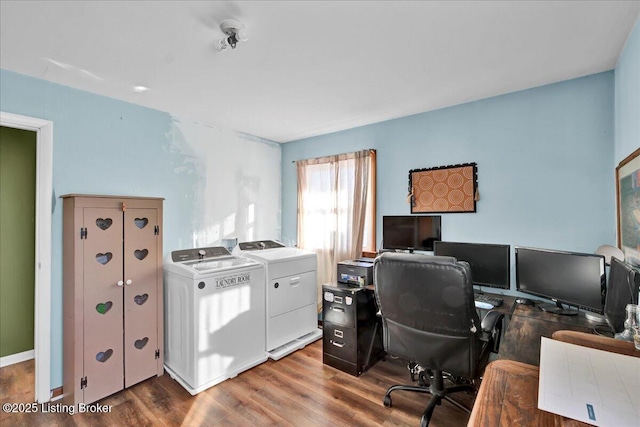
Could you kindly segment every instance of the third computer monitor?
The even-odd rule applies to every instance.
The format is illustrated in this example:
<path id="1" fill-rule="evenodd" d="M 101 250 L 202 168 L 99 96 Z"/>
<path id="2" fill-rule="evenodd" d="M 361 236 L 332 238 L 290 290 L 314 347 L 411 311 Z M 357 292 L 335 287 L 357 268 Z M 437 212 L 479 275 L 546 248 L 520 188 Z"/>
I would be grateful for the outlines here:
<path id="1" fill-rule="evenodd" d="M 541 309 L 559 314 L 577 314 L 576 307 L 602 314 L 604 306 L 605 274 L 605 261 L 602 255 L 533 248 L 515 247 L 516 287 L 518 291 L 554 300 L 555 304 L 541 305 Z M 563 303 L 570 307 L 562 307 Z"/>

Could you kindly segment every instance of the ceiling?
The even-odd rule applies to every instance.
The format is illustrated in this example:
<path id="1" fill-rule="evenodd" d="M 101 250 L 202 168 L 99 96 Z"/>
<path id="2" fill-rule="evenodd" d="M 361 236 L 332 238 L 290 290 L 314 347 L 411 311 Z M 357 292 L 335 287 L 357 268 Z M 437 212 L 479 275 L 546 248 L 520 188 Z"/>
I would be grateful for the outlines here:
<path id="1" fill-rule="evenodd" d="M 0 67 L 9 70 L 171 113 L 178 118 L 227 128 L 277 142 L 285 142 L 391 119 L 613 69 L 640 11 L 640 1 L 235 1 L 223 2 L 199 1 L 0 1 Z M 250 39 L 220 54 L 214 44 L 223 36 L 218 23 L 227 18 L 243 21 Z M 132 90 L 138 84 L 150 88 L 142 93 Z"/>

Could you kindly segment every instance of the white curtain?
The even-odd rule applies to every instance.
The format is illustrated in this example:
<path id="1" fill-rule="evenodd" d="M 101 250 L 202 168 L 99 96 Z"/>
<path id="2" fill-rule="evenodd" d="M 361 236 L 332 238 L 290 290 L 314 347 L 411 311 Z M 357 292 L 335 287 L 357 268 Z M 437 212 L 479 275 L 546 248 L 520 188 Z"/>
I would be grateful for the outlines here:
<path id="1" fill-rule="evenodd" d="M 369 186 L 371 158 L 371 149 L 357 152 L 319 158 L 297 161 L 298 191 L 298 247 L 316 252 L 318 256 L 318 312 L 322 309 L 321 286 L 326 283 L 335 283 L 337 279 L 336 270 L 336 263 L 344 260 L 360 258 L 363 244 L 367 194 Z"/>

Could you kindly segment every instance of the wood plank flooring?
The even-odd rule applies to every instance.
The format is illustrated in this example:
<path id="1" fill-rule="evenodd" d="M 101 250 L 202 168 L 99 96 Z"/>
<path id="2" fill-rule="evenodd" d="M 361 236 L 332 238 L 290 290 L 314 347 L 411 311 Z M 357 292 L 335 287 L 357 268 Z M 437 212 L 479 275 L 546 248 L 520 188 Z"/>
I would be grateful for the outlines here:
<path id="1" fill-rule="evenodd" d="M 97 414 L 85 413 L 71 416 L 65 413 L 6 413 L 0 410 L 0 425 L 5 426 L 234 426 L 346 426 L 418 426 L 422 412 L 427 404 L 430 395 L 399 391 L 392 394 L 393 406 L 389 409 L 382 404 L 382 397 L 390 385 L 410 383 L 410 378 L 404 362 L 390 358 L 379 362 L 367 372 L 357 378 L 322 364 L 322 339 L 276 362 L 271 360 L 196 395 L 192 396 L 167 374 L 150 379 L 100 401 L 100 405 L 113 405 L 110 413 Z M 0 403 L 33 402 L 33 361 L 0 369 Z M 469 415 L 445 401 L 436 409 L 431 423 L 432 427 L 457 427 L 466 425 Z M 473 396 L 457 393 L 455 398 L 467 405 L 471 404 Z M 59 400 L 51 405 L 61 404 Z"/>

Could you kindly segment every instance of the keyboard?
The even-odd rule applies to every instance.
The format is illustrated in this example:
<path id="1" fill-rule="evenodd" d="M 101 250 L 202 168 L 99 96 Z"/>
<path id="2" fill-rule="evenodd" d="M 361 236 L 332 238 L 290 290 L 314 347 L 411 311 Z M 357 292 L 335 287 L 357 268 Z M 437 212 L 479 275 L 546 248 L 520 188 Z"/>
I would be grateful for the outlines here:
<path id="1" fill-rule="evenodd" d="M 485 294 L 480 294 L 476 293 L 475 295 L 474 293 L 474 300 L 477 302 L 481 302 L 490 304 L 494 306 L 494 307 L 498 307 L 502 305 L 503 303 L 503 299 L 499 297 L 491 295 Z"/>

